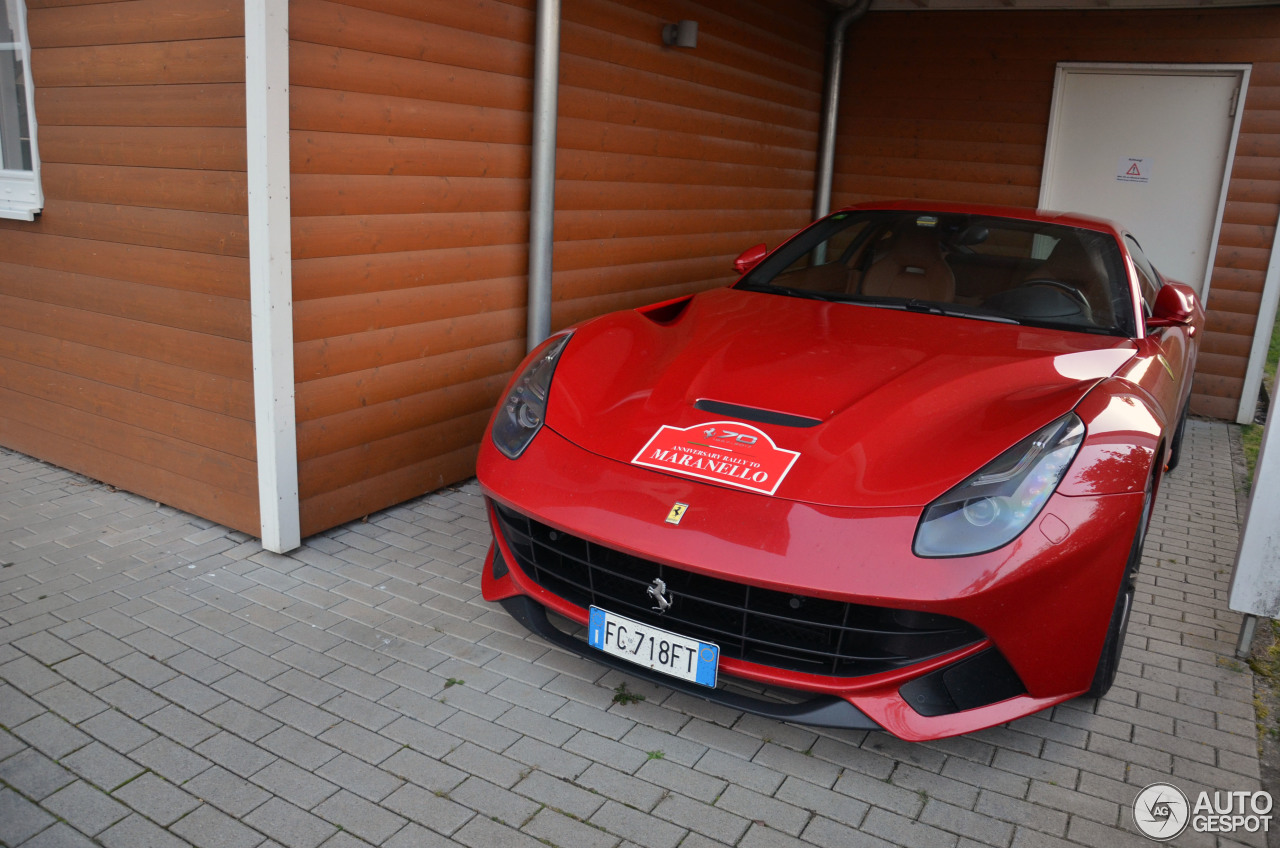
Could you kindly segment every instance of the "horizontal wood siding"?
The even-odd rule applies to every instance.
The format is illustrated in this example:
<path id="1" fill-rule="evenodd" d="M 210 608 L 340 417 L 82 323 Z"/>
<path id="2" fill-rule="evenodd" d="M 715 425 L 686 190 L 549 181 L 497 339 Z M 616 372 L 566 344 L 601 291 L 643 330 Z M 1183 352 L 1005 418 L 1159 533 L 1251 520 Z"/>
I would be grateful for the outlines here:
<path id="1" fill-rule="evenodd" d="M 871 13 L 851 29 L 844 82 L 834 196 L 838 204 L 899 197 L 982 202 L 1034 207 L 1038 201 L 1056 66 L 1059 61 L 1158 63 L 1251 63 L 1252 74 L 1208 300 L 1208 323 L 1193 392 L 1193 411 L 1221 418 L 1235 419 L 1280 206 L 1280 9 L 1261 8 L 1182 11 L 1151 11 Z"/>
<path id="2" fill-rule="evenodd" d="M 249 321 L 245 179 L 243 3 L 239 0 L 131 0 L 85 4 L 27 0 L 46 208 L 35 222 L 0 221 L 0 443 L 255 535 L 259 530 Z"/>
<path id="3" fill-rule="evenodd" d="M 534 0 L 468 0 L 426 4 L 410 0 L 293 0 L 290 5 L 295 329 L 300 483 L 304 535 L 469 476 L 488 415 L 525 349 Z M 757 241 L 774 243 L 809 219 L 817 138 L 826 9 L 820 2 L 712 0 L 565 0 L 562 11 L 553 321 L 558 328 L 590 316 L 726 283 L 736 254 Z M 699 47 L 691 52 L 662 46 L 661 25 L 682 18 L 699 20 Z M 65 176 L 92 187 L 94 173 Z"/>

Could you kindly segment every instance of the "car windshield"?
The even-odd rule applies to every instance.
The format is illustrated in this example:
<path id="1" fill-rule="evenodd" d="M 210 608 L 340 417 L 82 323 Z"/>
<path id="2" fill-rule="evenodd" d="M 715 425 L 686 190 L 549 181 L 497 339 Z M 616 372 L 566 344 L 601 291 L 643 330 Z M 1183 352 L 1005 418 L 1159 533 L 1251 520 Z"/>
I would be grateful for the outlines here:
<path id="1" fill-rule="evenodd" d="M 1105 233 L 1037 221 L 968 214 L 886 211 L 849 211 L 829 216 L 780 248 L 738 282 L 736 288 L 1087 332 L 1132 335 L 1134 315 L 1123 259 L 1115 239 Z"/>

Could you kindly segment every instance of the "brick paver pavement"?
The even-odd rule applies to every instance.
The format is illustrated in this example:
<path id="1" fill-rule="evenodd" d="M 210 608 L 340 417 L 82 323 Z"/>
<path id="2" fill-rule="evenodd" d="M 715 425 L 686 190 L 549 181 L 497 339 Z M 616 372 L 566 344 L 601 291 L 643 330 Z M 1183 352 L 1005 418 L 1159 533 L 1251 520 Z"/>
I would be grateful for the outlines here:
<path id="1" fill-rule="evenodd" d="M 1236 501 L 1227 425 L 1191 422 L 1183 467 L 1164 482 L 1144 557 L 1140 592 L 1117 686 L 1100 702 L 1080 700 L 990 731 L 927 744 L 907 744 L 881 733 L 818 730 L 755 718 L 650 685 L 548 647 L 479 596 L 479 569 L 489 537 L 475 483 L 433 494 L 318 536 L 289 556 L 273 555 L 246 536 L 11 452 L 0 450 L 0 839 L 6 846 L 290 846 L 603 846 L 970 846 L 1145 845 L 1131 819 L 1136 790 L 1153 781 L 1172 781 L 1186 791 L 1255 789 L 1259 782 L 1250 672 L 1231 658 L 1240 618 L 1224 608 L 1237 531 Z M 646 701 L 614 704 L 615 687 L 623 683 Z M 1214 845 L 1213 837 L 1187 832 L 1177 844 Z"/>

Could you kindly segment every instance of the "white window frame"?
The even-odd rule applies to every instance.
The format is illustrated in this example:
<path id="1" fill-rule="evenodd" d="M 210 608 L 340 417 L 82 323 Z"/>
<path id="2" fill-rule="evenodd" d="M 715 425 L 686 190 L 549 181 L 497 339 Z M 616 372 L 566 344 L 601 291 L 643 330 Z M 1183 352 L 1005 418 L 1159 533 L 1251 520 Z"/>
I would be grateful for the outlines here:
<path id="1" fill-rule="evenodd" d="M 0 161 L 0 218 L 4 218 L 30 221 L 43 209 L 43 195 L 40 178 L 40 164 L 36 135 L 37 125 L 34 105 L 34 87 L 31 69 L 31 51 L 27 28 L 25 0 L 4 0 L 14 13 L 12 22 L 17 42 L 0 42 L 0 50 L 11 50 L 17 52 L 23 71 L 26 112 L 28 116 L 32 165 L 30 170 L 4 168 L 4 163 Z M 9 92 L 8 97 L 15 97 L 16 92 Z"/>

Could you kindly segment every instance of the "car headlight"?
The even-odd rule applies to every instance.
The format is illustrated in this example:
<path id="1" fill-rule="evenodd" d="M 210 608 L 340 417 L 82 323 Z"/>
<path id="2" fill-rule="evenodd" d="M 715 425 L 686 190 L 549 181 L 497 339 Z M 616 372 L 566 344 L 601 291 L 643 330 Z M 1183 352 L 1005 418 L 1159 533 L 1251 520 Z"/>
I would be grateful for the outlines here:
<path id="1" fill-rule="evenodd" d="M 1083 441 L 1085 427 L 1077 415 L 1070 413 L 1046 426 L 1003 453 L 978 472 L 937 499 L 925 509 L 916 532 L 913 552 L 920 557 L 949 557 L 977 554 L 996 549 L 1010 542 L 1026 529 L 1039 513 L 1062 479 Z"/>
<path id="2" fill-rule="evenodd" d="M 512 385 L 494 419 L 491 433 L 494 444 L 507 458 L 516 459 L 521 455 L 541 428 L 545 419 L 550 384 L 558 360 L 571 335 L 567 333 L 553 339 L 530 361 Z"/>

